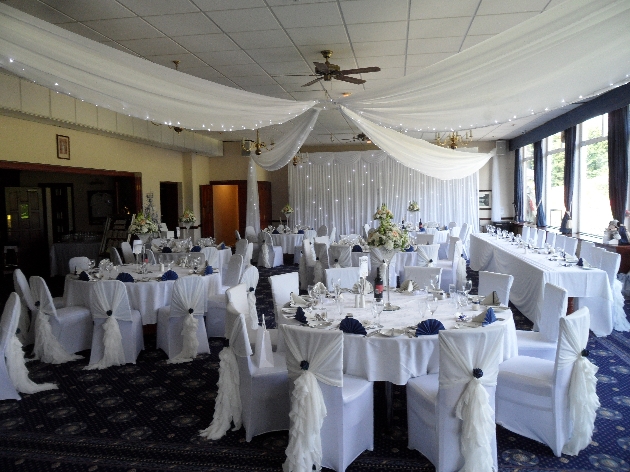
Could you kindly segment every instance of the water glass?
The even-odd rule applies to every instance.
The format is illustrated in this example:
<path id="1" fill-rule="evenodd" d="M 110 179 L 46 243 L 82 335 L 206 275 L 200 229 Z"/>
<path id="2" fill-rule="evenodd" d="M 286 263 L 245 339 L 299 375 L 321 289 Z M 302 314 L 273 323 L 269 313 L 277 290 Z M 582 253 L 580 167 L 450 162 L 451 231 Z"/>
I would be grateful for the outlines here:
<path id="1" fill-rule="evenodd" d="M 382 328 L 383 326 L 380 322 L 380 316 L 384 308 L 384 303 L 382 299 L 378 300 L 375 300 L 373 305 L 375 312 L 375 323 L 377 327 Z"/>

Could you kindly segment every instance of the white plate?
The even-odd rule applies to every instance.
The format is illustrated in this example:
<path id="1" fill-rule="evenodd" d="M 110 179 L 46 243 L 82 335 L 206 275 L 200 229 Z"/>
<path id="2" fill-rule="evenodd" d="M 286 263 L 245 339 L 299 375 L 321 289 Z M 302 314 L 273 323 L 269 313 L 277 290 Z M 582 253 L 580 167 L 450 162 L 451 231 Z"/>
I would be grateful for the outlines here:
<path id="1" fill-rule="evenodd" d="M 332 321 L 317 321 L 315 322 L 309 323 L 309 327 L 322 329 L 330 327 L 332 325 Z"/>
<path id="2" fill-rule="evenodd" d="M 405 334 L 405 329 L 387 328 L 385 329 L 381 329 L 379 330 L 379 334 L 386 337 L 396 337 L 401 336 Z"/>

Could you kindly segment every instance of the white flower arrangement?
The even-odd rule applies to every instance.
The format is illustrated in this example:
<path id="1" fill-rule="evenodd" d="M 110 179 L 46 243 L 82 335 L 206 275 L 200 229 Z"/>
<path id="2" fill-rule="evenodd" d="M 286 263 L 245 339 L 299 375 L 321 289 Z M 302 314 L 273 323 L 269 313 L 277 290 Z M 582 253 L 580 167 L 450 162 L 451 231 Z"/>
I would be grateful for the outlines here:
<path id="1" fill-rule="evenodd" d="M 180 221 L 186 223 L 194 223 L 196 222 L 196 218 L 194 214 L 191 209 L 186 209 L 183 214 L 180 218 Z"/>
<path id="2" fill-rule="evenodd" d="M 144 213 L 140 212 L 133 219 L 128 229 L 128 233 L 135 235 L 141 234 L 154 233 L 158 232 L 158 225 L 149 217 L 144 215 Z"/>
<path id="3" fill-rule="evenodd" d="M 403 229 L 399 228 L 393 221 L 393 213 L 383 204 L 377 211 L 373 219 L 380 219 L 380 224 L 378 228 L 370 231 L 367 242 L 369 246 L 378 247 L 382 247 L 388 250 L 392 250 L 396 249 L 403 250 L 407 249 L 410 245 L 408 233 Z"/>
<path id="4" fill-rule="evenodd" d="M 378 220 L 389 220 L 393 219 L 393 213 L 388 209 L 384 203 L 383 203 L 380 208 L 379 207 L 373 217 L 373 219 Z"/>
<path id="5" fill-rule="evenodd" d="M 410 201 L 408 207 L 408 211 L 413 212 L 418 212 L 420 209 L 418 204 L 417 201 Z"/>
<path id="6" fill-rule="evenodd" d="M 282 208 L 281 212 L 286 215 L 287 214 L 292 214 L 294 211 L 292 207 L 288 204 L 287 204 Z"/>
<path id="7" fill-rule="evenodd" d="M 414 223 L 410 221 L 406 221 L 403 226 L 403 229 L 407 231 L 410 231 L 414 229 L 415 228 L 415 224 Z"/>

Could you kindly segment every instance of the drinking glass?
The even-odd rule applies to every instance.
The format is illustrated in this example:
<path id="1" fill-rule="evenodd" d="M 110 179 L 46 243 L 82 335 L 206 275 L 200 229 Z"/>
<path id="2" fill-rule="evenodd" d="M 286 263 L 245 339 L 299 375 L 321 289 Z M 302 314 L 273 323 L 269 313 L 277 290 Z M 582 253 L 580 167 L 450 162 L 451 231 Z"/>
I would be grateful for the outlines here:
<path id="1" fill-rule="evenodd" d="M 466 280 L 466 282 L 464 286 L 464 291 L 466 295 L 467 297 L 472 288 L 472 281 L 470 280 Z"/>
<path id="2" fill-rule="evenodd" d="M 428 294 L 427 296 L 421 297 L 419 300 L 419 305 L 418 307 L 420 315 L 420 321 L 424 320 L 428 306 Z"/>
<path id="3" fill-rule="evenodd" d="M 434 317 L 434 313 L 437 311 L 438 307 L 438 302 L 437 298 L 433 297 L 430 297 L 428 303 L 428 308 L 431 313 L 431 317 L 433 318 Z"/>
<path id="4" fill-rule="evenodd" d="M 454 299 L 454 295 L 456 294 L 456 285 L 454 284 L 449 284 L 449 288 L 448 289 L 449 295 L 451 299 Z"/>
<path id="5" fill-rule="evenodd" d="M 382 299 L 380 300 L 375 300 L 373 305 L 375 312 L 375 323 L 378 328 L 383 328 L 383 326 L 380 322 L 380 316 L 384 308 L 384 303 Z"/>
<path id="6" fill-rule="evenodd" d="M 95 260 L 93 259 L 89 259 L 88 262 L 88 269 L 91 271 L 95 266 Z"/>

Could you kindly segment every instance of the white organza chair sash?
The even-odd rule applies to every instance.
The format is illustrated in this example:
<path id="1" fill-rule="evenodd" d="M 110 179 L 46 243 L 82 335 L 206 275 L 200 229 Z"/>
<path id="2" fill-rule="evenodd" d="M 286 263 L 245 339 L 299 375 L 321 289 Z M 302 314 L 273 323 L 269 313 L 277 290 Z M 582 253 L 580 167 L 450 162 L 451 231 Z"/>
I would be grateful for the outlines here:
<path id="1" fill-rule="evenodd" d="M 132 319 L 126 288 L 123 282 L 114 280 L 116 281 L 100 281 L 92 284 L 90 296 L 90 310 L 94 318 L 107 318 L 111 316 L 117 319 L 129 321 Z"/>
<path id="2" fill-rule="evenodd" d="M 328 248 L 328 252 L 329 266 L 333 267 L 338 264 L 340 268 L 341 267 L 352 267 L 352 262 L 351 253 L 352 247 L 345 245 L 338 245 L 334 244 Z"/>

